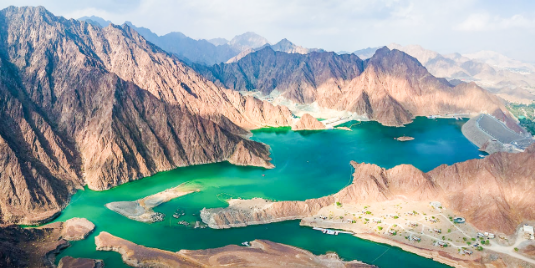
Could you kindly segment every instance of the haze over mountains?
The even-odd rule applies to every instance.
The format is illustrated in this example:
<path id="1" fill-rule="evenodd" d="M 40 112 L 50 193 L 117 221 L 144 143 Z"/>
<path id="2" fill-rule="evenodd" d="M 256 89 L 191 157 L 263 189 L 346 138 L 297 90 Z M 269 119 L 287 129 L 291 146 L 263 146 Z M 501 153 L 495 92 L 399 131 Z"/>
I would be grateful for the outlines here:
<path id="1" fill-rule="evenodd" d="M 437 77 L 445 78 L 456 84 L 462 81 L 469 82 L 473 81 L 482 87 L 494 93 L 508 101 L 523 103 L 530 103 L 535 100 L 535 66 L 508 58 L 498 53 L 490 51 L 483 51 L 476 53 L 462 55 L 458 53 L 443 55 L 431 50 L 429 50 L 417 45 L 402 46 L 397 44 L 391 44 L 387 46 L 392 49 L 398 49 L 418 59 L 428 70 L 432 74 Z M 368 55 L 374 48 L 363 51 L 356 51 L 355 54 L 363 56 Z"/>
<path id="2" fill-rule="evenodd" d="M 233 62 L 252 52 L 253 52 L 267 45 L 270 45 L 267 39 L 253 32 L 248 32 L 236 36 L 229 41 L 223 38 L 214 38 L 209 40 L 201 39 L 197 40 L 189 37 L 179 32 L 172 32 L 162 36 L 158 36 L 149 29 L 142 27 L 138 27 L 127 21 L 125 23 L 134 29 L 146 39 L 156 45 L 168 52 L 174 54 L 183 61 L 190 63 L 199 63 L 207 65 L 211 65 L 223 62 Z M 277 51 L 283 51 L 289 53 L 298 53 L 305 54 L 314 51 L 324 51 L 320 49 L 310 49 L 295 45 L 285 38 L 279 42 L 270 46 Z M 107 27 L 111 22 L 95 16 L 78 18 L 78 20 L 85 21 L 103 27 Z"/>

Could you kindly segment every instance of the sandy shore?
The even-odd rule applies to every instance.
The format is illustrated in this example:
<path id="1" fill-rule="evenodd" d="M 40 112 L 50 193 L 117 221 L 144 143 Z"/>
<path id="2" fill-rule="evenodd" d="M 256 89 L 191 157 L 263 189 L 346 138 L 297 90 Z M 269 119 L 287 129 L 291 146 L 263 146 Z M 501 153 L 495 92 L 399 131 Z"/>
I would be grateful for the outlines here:
<path id="1" fill-rule="evenodd" d="M 153 208 L 161 204 L 182 196 L 195 192 L 200 191 L 200 189 L 192 189 L 185 183 L 180 185 L 135 201 L 123 201 L 113 202 L 106 204 L 106 207 L 130 219 L 142 222 L 154 222 L 163 220 L 164 215 L 153 211 Z"/>

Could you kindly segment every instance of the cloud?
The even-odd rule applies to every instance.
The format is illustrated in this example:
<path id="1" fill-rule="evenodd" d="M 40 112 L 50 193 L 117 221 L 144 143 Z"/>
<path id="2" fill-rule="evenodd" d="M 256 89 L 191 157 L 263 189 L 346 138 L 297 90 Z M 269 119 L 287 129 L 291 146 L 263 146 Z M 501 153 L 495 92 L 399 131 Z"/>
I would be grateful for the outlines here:
<path id="1" fill-rule="evenodd" d="M 469 31 L 490 31 L 505 30 L 517 28 L 522 29 L 535 29 L 535 19 L 528 19 L 522 15 L 516 14 L 508 18 L 504 18 L 499 16 L 492 16 L 487 13 L 481 13 L 477 14 L 473 14 L 469 15 L 466 19 L 454 27 L 455 30 L 471 32 Z"/>
<path id="2" fill-rule="evenodd" d="M 511 52 L 521 56 L 528 55 L 535 61 L 535 54 L 528 44 L 533 43 L 532 36 L 525 31 L 534 32 L 535 0 L 525 0 L 492 1 L 484 0 L 348 0 L 344 1 L 304 0 L 143 0 L 78 0 L 74 1 L 54 0 L 0 0 L 0 9 L 10 5 L 42 5 L 55 14 L 70 18 L 95 15 L 119 24 L 130 20 L 135 26 L 147 27 L 160 36 L 176 30 L 196 39 L 222 37 L 230 39 L 236 35 L 249 31 L 256 32 L 274 43 L 285 37 L 297 44 L 307 47 L 317 47 L 335 51 L 352 51 L 366 47 L 382 46 L 394 42 L 405 45 L 416 44 L 444 53 L 459 52 L 472 52 L 480 50 L 496 50 L 505 54 Z"/>

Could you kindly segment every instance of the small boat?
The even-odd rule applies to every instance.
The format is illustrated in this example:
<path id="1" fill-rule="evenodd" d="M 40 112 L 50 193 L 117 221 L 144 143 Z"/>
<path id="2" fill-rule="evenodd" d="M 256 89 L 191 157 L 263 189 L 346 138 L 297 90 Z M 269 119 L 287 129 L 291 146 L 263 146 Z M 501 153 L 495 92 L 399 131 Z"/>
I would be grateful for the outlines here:
<path id="1" fill-rule="evenodd" d="M 479 154 L 479 157 L 484 158 L 485 156 L 486 155 Z"/>
<path id="2" fill-rule="evenodd" d="M 240 243 L 243 245 L 249 247 L 250 245 L 248 241 L 244 241 L 246 242 Z"/>

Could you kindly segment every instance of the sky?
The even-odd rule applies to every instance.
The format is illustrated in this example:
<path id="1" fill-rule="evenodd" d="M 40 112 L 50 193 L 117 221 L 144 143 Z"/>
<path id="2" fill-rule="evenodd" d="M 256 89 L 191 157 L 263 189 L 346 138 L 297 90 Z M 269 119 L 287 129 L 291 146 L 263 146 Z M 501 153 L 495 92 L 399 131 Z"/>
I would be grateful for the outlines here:
<path id="1" fill-rule="evenodd" d="M 74 1 L 40 0 L 0 0 L 0 9 L 11 5 L 20 6 L 43 6 L 56 15 L 72 18 L 95 15 L 119 25 L 130 20 L 134 25 L 145 27 L 160 35 L 175 31 L 181 32 L 195 39 L 207 39 L 219 37 L 230 39 L 236 35 L 251 31 L 266 37 L 273 44 L 284 38 L 304 47 L 321 48 L 331 51 L 353 51 L 364 48 L 382 46 L 394 43 L 405 45 L 417 44 L 444 54 L 456 52 L 463 53 L 471 53 L 483 50 L 492 50 L 513 58 L 528 62 L 535 63 L 535 0 L 347 0 L 343 1 L 327 0 L 190 0 L 78 0 Z"/>

